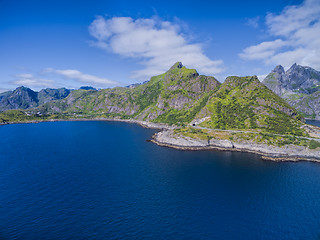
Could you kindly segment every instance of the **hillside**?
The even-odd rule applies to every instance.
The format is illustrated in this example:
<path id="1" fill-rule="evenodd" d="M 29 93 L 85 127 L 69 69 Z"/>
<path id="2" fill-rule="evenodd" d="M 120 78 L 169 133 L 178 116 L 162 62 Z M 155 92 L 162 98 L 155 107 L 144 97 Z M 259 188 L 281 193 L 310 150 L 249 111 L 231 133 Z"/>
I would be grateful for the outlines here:
<path id="1" fill-rule="evenodd" d="M 279 133 L 290 133 L 296 135 L 303 134 L 300 128 L 302 116 L 299 115 L 295 109 L 290 106 L 282 99 L 266 87 L 258 80 L 256 76 L 252 77 L 228 77 L 216 92 L 213 93 L 206 105 L 197 116 L 200 119 L 206 119 L 200 125 L 205 127 L 217 129 L 261 129 L 268 132 Z"/>
<path id="2" fill-rule="evenodd" d="M 251 129 L 277 133 L 290 133 L 296 135 L 304 135 L 300 127 L 302 118 L 296 110 L 258 81 L 257 77 L 228 77 L 222 85 L 213 77 L 199 75 L 196 70 L 186 68 L 178 61 L 166 73 L 153 77 L 146 83 L 129 88 L 121 87 L 99 90 L 87 90 L 81 89 L 72 91 L 65 99 L 47 102 L 38 107 L 25 111 L 4 113 L 0 115 L 4 122 L 13 118 L 22 120 L 24 115 L 26 119 L 88 118 L 113 118 L 142 120 L 151 122 L 173 124 L 179 126 L 192 125 L 199 125 L 205 127 L 219 129 Z"/>
<path id="3" fill-rule="evenodd" d="M 209 77 L 198 74 L 196 70 L 192 69 L 188 69 L 178 62 L 165 73 L 154 77 L 153 77 L 146 83 L 129 88 L 125 87 L 118 87 L 111 89 L 104 89 L 99 91 L 85 90 L 78 90 L 72 91 L 68 97 L 60 101 L 50 102 L 41 106 L 33 111 L 43 114 L 79 115 L 80 114 L 103 117 L 117 117 L 127 119 L 131 118 L 136 119 L 173 124 L 189 122 L 193 119 L 198 111 L 203 107 L 207 100 L 210 93 L 221 84 L 213 77 Z"/>
<path id="4" fill-rule="evenodd" d="M 277 66 L 263 81 L 264 84 L 278 95 L 286 100 L 289 104 L 295 108 L 300 112 L 307 118 L 320 120 L 320 72 L 313 69 L 309 67 L 299 66 L 301 65 L 294 64 L 285 72 L 281 65 Z"/>

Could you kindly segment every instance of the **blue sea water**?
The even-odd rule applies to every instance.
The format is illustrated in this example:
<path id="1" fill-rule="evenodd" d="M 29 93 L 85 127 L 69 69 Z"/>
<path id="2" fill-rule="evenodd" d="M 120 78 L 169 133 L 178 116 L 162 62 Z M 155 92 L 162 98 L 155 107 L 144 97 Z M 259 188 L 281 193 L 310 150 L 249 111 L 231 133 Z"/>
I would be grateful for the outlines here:
<path id="1" fill-rule="evenodd" d="M 275 162 L 261 160 L 258 155 L 243 153 L 215 151 L 183 151 L 161 147 L 147 141 L 155 131 L 133 124 L 97 121 L 85 121 L 81 122 L 62 122 L 8 125 L 0 127 L 0 239 L 187 239 L 320 239 L 320 164 L 308 162 Z"/>
<path id="2" fill-rule="evenodd" d="M 306 123 L 312 125 L 320 127 L 320 121 L 316 120 L 306 120 Z"/>

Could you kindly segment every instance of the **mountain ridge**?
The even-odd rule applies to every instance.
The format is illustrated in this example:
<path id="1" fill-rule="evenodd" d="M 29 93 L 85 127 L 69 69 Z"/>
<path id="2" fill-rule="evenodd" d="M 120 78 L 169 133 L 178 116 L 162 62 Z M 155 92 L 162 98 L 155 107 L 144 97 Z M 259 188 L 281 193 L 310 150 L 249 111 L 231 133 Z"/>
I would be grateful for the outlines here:
<path id="1" fill-rule="evenodd" d="M 33 109 L 29 109 L 27 113 L 31 116 L 37 114 L 51 118 L 71 117 L 80 116 L 130 119 L 175 125 L 185 125 L 196 124 L 200 121 L 202 125 L 213 128 L 230 129 L 262 129 L 266 131 L 281 131 L 287 133 L 302 134 L 298 126 L 302 118 L 297 111 L 261 83 L 256 76 L 246 77 L 229 77 L 222 83 L 213 77 L 201 75 L 194 69 L 187 69 L 181 62 L 177 62 L 165 73 L 153 77 L 147 82 L 132 88 L 120 87 L 98 90 L 85 90 L 81 89 L 72 91 L 66 98 L 45 103 Z M 204 118 L 210 118 L 210 120 L 200 120 Z"/>
<path id="2" fill-rule="evenodd" d="M 264 84 L 278 95 L 283 98 L 292 106 L 302 113 L 306 118 L 320 120 L 320 72 L 312 68 L 295 64 L 294 64 L 285 72 L 283 68 L 280 64 L 273 70 L 267 76 L 263 81 L 263 85 Z"/>
<path id="3" fill-rule="evenodd" d="M 0 112 L 12 109 L 25 109 L 34 108 L 45 103 L 56 100 L 62 99 L 68 96 L 71 91 L 65 88 L 54 89 L 50 88 L 43 89 L 38 92 L 26 87 L 22 86 L 15 89 L 16 90 L 0 93 Z"/>

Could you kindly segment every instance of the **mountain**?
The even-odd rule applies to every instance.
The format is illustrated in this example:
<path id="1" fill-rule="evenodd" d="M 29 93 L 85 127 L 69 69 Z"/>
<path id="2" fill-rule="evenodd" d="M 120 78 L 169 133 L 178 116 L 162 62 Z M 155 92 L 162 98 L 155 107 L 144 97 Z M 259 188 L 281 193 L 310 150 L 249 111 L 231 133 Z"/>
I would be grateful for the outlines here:
<path id="1" fill-rule="evenodd" d="M 258 129 L 275 133 L 283 133 L 300 134 L 302 130 L 298 128 L 301 124 L 299 120 L 303 119 L 296 110 L 260 82 L 256 76 L 242 77 L 231 76 L 227 78 L 217 91 L 213 92 L 207 103 L 204 107 L 198 114 L 197 117 L 201 123 L 200 125 L 208 128 L 219 129 Z"/>
<path id="2" fill-rule="evenodd" d="M 63 88 L 56 89 L 46 88 L 47 89 L 43 89 L 38 92 L 38 105 L 39 105 L 52 101 L 63 99 L 67 97 L 70 93 L 71 92 L 69 89 Z"/>
<path id="3" fill-rule="evenodd" d="M 51 101 L 58 100 L 62 99 L 68 96 L 70 92 L 70 90 L 64 88 L 56 89 L 49 89 L 51 88 L 43 89 L 38 92 L 34 91 L 29 88 L 21 86 L 12 91 L 8 91 L 0 94 L 0 111 L 3 111 L 11 109 L 25 109 L 34 108 L 40 105 Z"/>
<path id="4" fill-rule="evenodd" d="M 11 91 L 3 93 L 1 98 L 0 99 L 0 111 L 8 110 L 9 109 L 20 109 L 18 108 L 25 109 L 30 108 L 38 106 L 38 102 L 37 93 L 30 89 L 22 86 L 17 88 L 13 91 Z"/>
<path id="5" fill-rule="evenodd" d="M 320 72 L 308 67 L 301 66 L 296 64 L 294 64 L 285 72 L 283 67 L 280 65 L 275 68 L 263 81 L 263 85 L 264 84 L 278 95 L 286 100 L 290 105 L 294 107 L 303 114 L 306 118 L 310 118 L 320 120 Z"/>
<path id="6" fill-rule="evenodd" d="M 134 118 L 139 120 L 143 120 L 172 123 L 185 122 L 187 118 L 191 120 L 195 115 L 199 106 L 204 104 L 208 97 L 208 93 L 216 88 L 220 84 L 214 77 L 210 77 L 199 75 L 195 69 L 188 69 L 178 62 L 169 69 L 166 73 L 153 77 L 146 83 L 138 85 L 133 88 L 119 87 L 97 91 L 93 91 L 89 90 L 85 91 L 83 89 L 72 91 L 67 98 L 58 102 L 47 103 L 41 106 L 37 110 L 44 114 L 82 114 L 97 115 L 109 117 Z"/>
<path id="7" fill-rule="evenodd" d="M 302 135 L 301 125 L 303 117 L 291 106 L 261 83 L 256 76 L 250 77 L 228 77 L 222 84 L 213 77 L 200 75 L 195 69 L 188 69 L 177 61 L 166 73 L 153 77 L 147 82 L 133 88 L 121 87 L 96 91 L 79 89 L 73 91 L 65 98 L 61 100 L 48 102 L 36 108 L 26 111 L 3 113 L 1 119 L 28 119 L 83 118 L 94 118 L 98 117 L 143 120 L 151 122 L 173 124 L 177 126 L 198 125 L 202 127 L 220 129 L 248 129 L 256 131 L 264 131 L 276 133 L 288 133 L 296 135 Z"/>

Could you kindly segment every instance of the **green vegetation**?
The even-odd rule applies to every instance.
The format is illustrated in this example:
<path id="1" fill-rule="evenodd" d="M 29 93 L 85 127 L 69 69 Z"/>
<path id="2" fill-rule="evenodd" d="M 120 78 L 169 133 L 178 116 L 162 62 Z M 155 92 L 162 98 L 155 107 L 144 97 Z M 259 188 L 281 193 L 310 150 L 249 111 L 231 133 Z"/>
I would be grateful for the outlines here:
<path id="1" fill-rule="evenodd" d="M 262 129 L 267 132 L 282 134 L 291 134 L 300 136 L 304 135 L 304 131 L 300 128 L 302 116 L 282 99 L 279 97 L 266 87 L 255 77 L 229 77 L 212 96 L 205 108 L 210 112 L 211 119 L 201 124 L 201 126 L 217 129 Z"/>
<path id="2" fill-rule="evenodd" d="M 287 145 L 294 145 L 308 147 L 309 149 L 313 149 L 320 148 L 320 142 L 302 137 L 295 136 L 291 135 L 281 135 L 263 132 L 242 132 L 222 131 L 216 130 L 214 131 L 210 130 L 198 129 L 191 127 L 185 127 L 183 128 L 175 129 L 175 133 L 188 137 L 203 140 L 213 139 L 220 140 L 228 140 L 236 142 L 253 142 L 259 144 L 265 144 L 273 146 L 277 146 L 281 147 Z"/>
<path id="3" fill-rule="evenodd" d="M 309 148 L 312 149 L 320 148 L 320 142 L 313 140 L 312 139 L 309 143 Z"/>
<path id="4" fill-rule="evenodd" d="M 167 123 L 171 125 L 175 124 L 176 125 L 181 125 L 185 123 L 190 123 L 194 118 L 199 111 L 204 107 L 208 100 L 209 96 L 205 95 L 204 97 L 199 100 L 189 109 L 179 110 L 175 109 L 171 109 L 165 113 L 157 117 L 154 121 L 156 122 L 160 122 Z"/>
<path id="5" fill-rule="evenodd" d="M 0 122 L 19 122 L 35 120 L 98 118 L 136 119 L 169 124 L 182 127 L 201 119 L 200 126 L 212 129 L 250 130 L 257 133 L 243 135 L 239 134 L 229 135 L 225 133 L 227 139 L 243 139 L 247 138 L 274 144 L 285 144 L 292 141 L 296 144 L 297 139 L 279 137 L 277 134 L 292 136 L 308 136 L 301 127 L 302 116 L 292 107 L 266 87 L 255 77 L 228 77 L 222 85 L 213 77 L 201 76 L 193 69 L 188 69 L 178 62 L 165 73 L 151 78 L 149 82 L 131 88 L 121 87 L 96 91 L 92 89 L 87 90 L 83 89 L 72 91 L 66 98 L 48 102 L 36 108 L 25 110 L 12 110 L 0 113 Z M 182 133 L 205 138 L 211 135 L 203 130 L 191 129 Z M 317 145 L 311 143 L 312 147 Z"/>
<path id="6" fill-rule="evenodd" d="M 37 121 L 49 120 L 54 119 L 65 119 L 65 117 L 63 115 L 59 114 L 45 115 L 34 113 L 28 113 L 27 111 L 17 110 L 10 110 L 0 113 L 0 123 L 20 122 Z"/>

